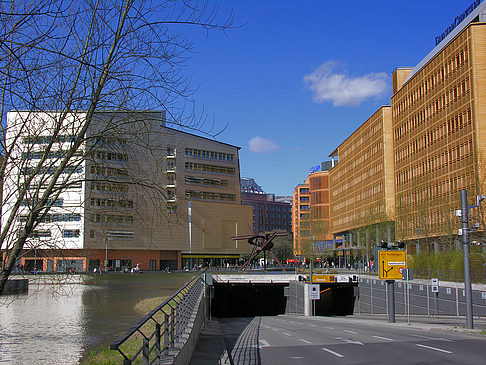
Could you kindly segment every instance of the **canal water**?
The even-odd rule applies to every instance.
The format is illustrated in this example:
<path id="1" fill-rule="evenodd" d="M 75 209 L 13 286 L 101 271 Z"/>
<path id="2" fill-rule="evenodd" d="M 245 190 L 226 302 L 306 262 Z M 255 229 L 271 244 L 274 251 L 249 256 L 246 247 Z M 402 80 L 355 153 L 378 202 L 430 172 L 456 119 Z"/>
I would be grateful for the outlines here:
<path id="1" fill-rule="evenodd" d="M 0 297 L 0 363 L 15 364 L 77 364 L 88 350 L 108 344 L 136 323 L 143 315 L 134 310 L 135 304 L 142 299 L 172 295 L 194 275 L 190 273 L 173 273 L 115 274 L 91 275 L 85 284 L 31 284 L 27 295 Z"/>

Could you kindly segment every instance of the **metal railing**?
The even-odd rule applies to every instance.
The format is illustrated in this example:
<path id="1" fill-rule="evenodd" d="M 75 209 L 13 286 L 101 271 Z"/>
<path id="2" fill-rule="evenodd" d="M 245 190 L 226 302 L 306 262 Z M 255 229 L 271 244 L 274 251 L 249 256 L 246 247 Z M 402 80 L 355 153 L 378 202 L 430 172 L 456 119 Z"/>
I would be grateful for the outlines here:
<path id="1" fill-rule="evenodd" d="M 132 364 L 138 357 L 144 365 L 154 364 L 168 357 L 171 350 L 175 350 L 187 336 L 187 330 L 192 328 L 192 322 L 195 314 L 201 301 L 205 285 L 202 279 L 201 272 L 188 282 L 175 294 L 157 307 L 145 316 L 136 324 L 116 340 L 110 344 L 110 349 L 118 351 L 122 356 L 124 365 Z"/>

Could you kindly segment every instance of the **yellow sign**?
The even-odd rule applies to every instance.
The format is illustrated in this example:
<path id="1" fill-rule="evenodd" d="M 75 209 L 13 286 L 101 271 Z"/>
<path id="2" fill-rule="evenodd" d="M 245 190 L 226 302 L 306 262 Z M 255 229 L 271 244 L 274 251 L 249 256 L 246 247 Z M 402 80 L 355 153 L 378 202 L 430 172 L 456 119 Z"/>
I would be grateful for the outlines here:
<path id="1" fill-rule="evenodd" d="M 334 275 L 322 274 L 314 274 L 312 278 L 312 282 L 315 283 L 332 283 L 336 282 L 336 278 Z M 310 280 L 310 275 L 306 275 L 307 282 L 311 281 Z"/>
<path id="2" fill-rule="evenodd" d="M 402 279 L 402 271 L 406 269 L 406 252 L 400 250 L 392 251 L 379 251 L 379 278 L 386 280 L 393 280 Z"/>

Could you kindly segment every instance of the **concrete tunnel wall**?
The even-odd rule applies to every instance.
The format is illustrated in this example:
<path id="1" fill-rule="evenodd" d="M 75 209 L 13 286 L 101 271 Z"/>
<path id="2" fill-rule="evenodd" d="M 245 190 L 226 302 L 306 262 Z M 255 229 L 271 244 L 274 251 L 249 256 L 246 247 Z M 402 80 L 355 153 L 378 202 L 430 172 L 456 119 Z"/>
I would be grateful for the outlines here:
<path id="1" fill-rule="evenodd" d="M 289 287 L 289 283 L 220 283 L 214 282 L 214 294 L 211 303 L 211 312 L 213 316 L 222 317 L 272 316 L 286 313 L 287 300 L 292 300 L 285 296 L 285 287 Z M 354 293 L 354 285 L 347 284 L 343 285 L 329 284 L 320 284 L 320 299 L 315 302 L 315 315 L 349 315 L 353 314 L 354 304 L 355 300 Z"/>
<path id="2" fill-rule="evenodd" d="M 214 296 L 211 302 L 211 311 L 213 316 L 220 317 L 236 317 L 259 316 L 268 316 L 281 314 L 285 313 L 286 302 L 287 298 L 284 295 L 284 288 L 289 284 L 281 283 L 264 284 L 262 283 L 214 283 Z"/>

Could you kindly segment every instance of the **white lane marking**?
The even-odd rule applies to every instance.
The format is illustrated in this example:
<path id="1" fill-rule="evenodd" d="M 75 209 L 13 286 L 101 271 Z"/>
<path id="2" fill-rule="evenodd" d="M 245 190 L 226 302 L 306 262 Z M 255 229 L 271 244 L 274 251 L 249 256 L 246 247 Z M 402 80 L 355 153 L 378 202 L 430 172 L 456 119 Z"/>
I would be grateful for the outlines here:
<path id="1" fill-rule="evenodd" d="M 454 341 L 444 338 L 439 338 L 426 336 L 420 335 L 412 335 L 412 336 L 426 339 L 433 340 L 439 340 L 448 342 L 452 342 Z"/>
<path id="2" fill-rule="evenodd" d="M 349 333 L 353 334 L 357 334 L 357 332 L 349 330 L 345 330 L 343 331 Z"/>
<path id="3" fill-rule="evenodd" d="M 337 357 L 341 358 L 345 357 L 344 356 L 338 353 L 326 348 L 321 348 L 325 351 L 326 351 L 331 354 Z"/>
<path id="4" fill-rule="evenodd" d="M 383 340 L 390 341 L 394 341 L 394 340 L 389 338 L 378 336 L 373 335 L 372 337 Z"/>
<path id="5" fill-rule="evenodd" d="M 334 328 L 332 327 L 324 327 L 324 328 L 332 330 L 334 330 Z"/>
<path id="6" fill-rule="evenodd" d="M 297 324 L 305 326 L 305 324 L 300 322 L 297 323 Z"/>
<path id="7" fill-rule="evenodd" d="M 453 352 L 446 350 L 442 349 L 433 347 L 420 344 L 416 344 L 416 346 L 417 346 L 433 350 L 442 352 L 450 354 Z"/>
<path id="8" fill-rule="evenodd" d="M 318 327 L 318 326 L 314 324 L 310 324 L 310 326 L 314 327 Z"/>
<path id="9" fill-rule="evenodd" d="M 291 334 L 287 333 L 282 333 L 287 336 L 293 336 Z"/>
<path id="10" fill-rule="evenodd" d="M 260 339 L 259 341 L 261 345 L 259 346 L 262 347 L 269 347 L 270 345 L 266 340 L 262 340 Z"/>
<path id="11" fill-rule="evenodd" d="M 288 358 L 291 359 L 296 360 L 303 359 L 305 358 L 303 357 L 301 357 L 296 356 Z"/>
<path id="12" fill-rule="evenodd" d="M 281 330 L 274 328 L 273 329 L 273 330 L 279 332 Z"/>
<path id="13" fill-rule="evenodd" d="M 343 341 L 347 343 L 354 344 L 363 345 L 363 343 L 359 341 L 356 341 L 345 339 L 338 337 L 339 338 L 335 338 L 333 339 Z"/>
<path id="14" fill-rule="evenodd" d="M 345 339 L 342 340 L 344 341 L 351 344 L 363 345 L 363 343 L 359 341 L 356 341 Z"/>
<path id="15" fill-rule="evenodd" d="M 298 339 L 301 341 L 308 344 L 310 344 L 312 343 L 304 339 Z"/>

